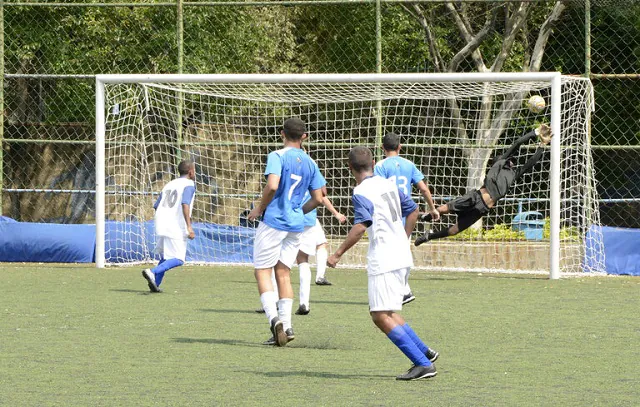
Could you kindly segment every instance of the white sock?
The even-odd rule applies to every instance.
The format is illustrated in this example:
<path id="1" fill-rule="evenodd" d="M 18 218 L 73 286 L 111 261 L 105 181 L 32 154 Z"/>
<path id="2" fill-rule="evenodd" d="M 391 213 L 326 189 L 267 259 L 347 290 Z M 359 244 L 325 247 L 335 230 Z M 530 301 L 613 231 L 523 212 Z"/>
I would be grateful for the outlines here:
<path id="1" fill-rule="evenodd" d="M 311 281 L 311 270 L 310 266 L 308 262 L 304 262 L 299 264 L 300 282 L 300 289 L 299 294 L 300 298 L 299 301 L 300 305 L 304 305 L 309 308 L 310 295 Z"/>
<path id="2" fill-rule="evenodd" d="M 286 330 L 292 327 L 291 316 L 292 315 L 293 299 L 289 298 L 283 298 L 278 301 L 278 315 L 280 320 L 283 324 L 284 329 Z"/>
<path id="3" fill-rule="evenodd" d="M 274 317 L 278 316 L 278 312 L 276 307 L 276 303 L 278 300 L 278 294 L 274 291 L 268 291 L 261 294 L 260 299 L 267 318 L 270 323 Z"/>
<path id="4" fill-rule="evenodd" d="M 407 294 L 411 293 L 411 289 L 409 285 L 409 276 L 410 272 L 408 270 L 405 276 L 405 294 Z"/>
<path id="5" fill-rule="evenodd" d="M 324 246 L 316 250 L 316 261 L 317 265 L 316 276 L 316 281 L 320 279 L 325 277 L 327 258 L 328 260 L 328 253 L 326 248 Z"/>

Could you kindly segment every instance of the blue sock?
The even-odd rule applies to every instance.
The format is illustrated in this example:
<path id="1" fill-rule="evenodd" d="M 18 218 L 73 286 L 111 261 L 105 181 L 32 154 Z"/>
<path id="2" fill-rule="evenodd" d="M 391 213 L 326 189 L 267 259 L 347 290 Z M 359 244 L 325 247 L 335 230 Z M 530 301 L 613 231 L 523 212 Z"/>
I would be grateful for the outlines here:
<path id="1" fill-rule="evenodd" d="M 423 342 L 413 330 L 406 322 L 402 327 L 408 336 L 411 338 L 414 343 L 423 354 L 427 353 L 429 349 L 427 345 Z"/>
<path id="2" fill-rule="evenodd" d="M 173 258 L 175 259 L 167 259 L 169 260 L 162 259 L 156 267 L 151 270 L 155 275 L 156 285 L 160 286 L 164 276 L 165 272 L 173 268 L 183 265 L 184 263 L 182 260 Z"/>
<path id="3" fill-rule="evenodd" d="M 398 325 L 392 331 L 387 334 L 388 338 L 410 359 L 413 364 L 421 366 L 430 366 L 431 362 L 426 358 L 425 354 L 421 352 L 412 339 L 405 331 L 402 326 Z"/>

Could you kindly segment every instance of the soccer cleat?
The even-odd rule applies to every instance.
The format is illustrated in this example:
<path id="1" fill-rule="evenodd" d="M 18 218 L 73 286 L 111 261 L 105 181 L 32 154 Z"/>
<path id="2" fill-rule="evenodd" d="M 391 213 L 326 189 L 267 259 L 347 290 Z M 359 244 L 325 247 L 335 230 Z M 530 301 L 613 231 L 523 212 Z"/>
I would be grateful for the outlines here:
<path id="1" fill-rule="evenodd" d="M 289 342 L 295 339 L 295 336 L 292 328 L 288 328 L 285 332 L 287 338 L 287 342 Z M 276 345 L 276 340 L 274 336 L 272 336 L 267 340 L 263 342 L 263 345 L 275 346 Z"/>
<path id="2" fill-rule="evenodd" d="M 278 317 L 274 317 L 271 321 L 271 325 L 270 329 L 275 339 L 276 345 L 281 347 L 286 345 L 287 341 L 287 334 L 285 333 L 282 321 L 280 321 Z"/>
<path id="3" fill-rule="evenodd" d="M 404 295 L 402 303 L 404 305 L 409 303 L 415 300 L 416 297 L 412 294 L 412 292 L 407 293 L 409 294 Z"/>
<path id="4" fill-rule="evenodd" d="M 320 277 L 322 278 L 316 279 L 315 284 L 318 285 L 322 285 L 331 286 L 332 284 L 332 283 L 328 281 L 325 277 Z"/>
<path id="5" fill-rule="evenodd" d="M 153 272 L 152 273 L 150 269 L 144 269 L 142 272 L 142 276 L 147 280 L 149 289 L 153 293 L 161 293 L 162 291 L 156 284 L 155 280 L 155 276 Z"/>
<path id="6" fill-rule="evenodd" d="M 299 307 L 295 313 L 297 315 L 308 315 L 310 311 L 309 307 L 302 304 L 300 304 Z"/>
<path id="7" fill-rule="evenodd" d="M 285 331 L 285 333 L 287 338 L 287 342 L 289 342 L 295 339 L 295 337 L 294 332 L 292 328 L 290 328 Z"/>
<path id="8" fill-rule="evenodd" d="M 265 313 L 265 310 L 261 307 L 257 309 L 254 311 L 257 313 Z"/>
<path id="9" fill-rule="evenodd" d="M 424 222 L 428 222 L 432 221 L 433 218 L 431 213 L 425 213 L 421 215 L 419 220 Z"/>
<path id="10" fill-rule="evenodd" d="M 416 239 L 414 243 L 415 246 L 419 246 L 429 240 L 427 234 L 423 234 Z"/>
<path id="11" fill-rule="evenodd" d="M 397 376 L 395 380 L 403 380 L 407 381 L 423 379 L 429 378 L 433 377 L 437 375 L 436 366 L 432 364 L 429 366 L 418 366 L 414 365 L 404 374 Z"/>
<path id="12" fill-rule="evenodd" d="M 275 338 L 276 337 L 272 336 L 267 341 L 263 342 L 263 345 L 275 346 L 276 344 Z"/>
<path id="13" fill-rule="evenodd" d="M 430 362 L 434 362 L 438 359 L 439 355 L 439 352 L 431 348 L 429 348 L 425 355 Z"/>

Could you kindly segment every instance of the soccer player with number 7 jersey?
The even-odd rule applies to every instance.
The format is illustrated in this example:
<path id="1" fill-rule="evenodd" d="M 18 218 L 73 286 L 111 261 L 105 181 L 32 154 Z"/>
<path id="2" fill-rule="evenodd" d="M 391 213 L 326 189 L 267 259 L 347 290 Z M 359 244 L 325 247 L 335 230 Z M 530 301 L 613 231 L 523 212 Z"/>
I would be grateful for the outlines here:
<path id="1" fill-rule="evenodd" d="M 374 174 L 394 181 L 401 192 L 410 197 L 413 184 L 417 186 L 427 203 L 428 208 L 427 213 L 431 214 L 433 221 L 437 221 L 440 215 L 436 209 L 429 189 L 424 180 L 424 175 L 417 168 L 413 162 L 400 156 L 401 145 L 399 136 L 395 133 L 386 133 L 383 139 L 383 147 L 386 158 L 377 163 L 374 168 Z M 407 273 L 403 305 L 412 301 L 416 298 L 411 291 L 408 280 L 408 275 Z"/>
<path id="2" fill-rule="evenodd" d="M 323 194 L 321 189 L 326 183 L 317 165 L 301 148 L 302 140 L 306 133 L 305 123 L 298 118 L 290 118 L 285 121 L 281 132 L 284 142 L 284 148 L 268 154 L 265 173 L 266 183 L 260 202 L 247 216 L 248 220 L 253 221 L 262 215 L 262 219 L 256 231 L 253 253 L 254 271 L 263 308 L 269 321 L 272 337 L 266 343 L 283 346 L 295 338 L 291 321 L 293 301 L 293 291 L 290 278 L 290 270 L 295 262 L 300 243 L 300 236 L 304 229 L 304 214 L 309 212 L 322 203 Z M 275 272 L 278 294 L 274 289 L 271 278 L 272 268 Z M 303 204 L 303 200 L 306 190 L 310 193 L 311 199 Z"/>
<path id="3" fill-rule="evenodd" d="M 195 165 L 193 161 L 184 160 L 179 163 L 178 170 L 180 177 L 169 182 L 164 187 L 154 206 L 155 211 L 156 251 L 161 257 L 159 264 L 154 269 L 146 269 L 142 271 L 142 276 L 147 280 L 149 289 L 153 293 L 162 292 L 160 285 L 167 270 L 183 265 L 186 259 L 187 239 L 193 239 L 195 235 L 191 223 L 191 215 L 195 193 Z"/>

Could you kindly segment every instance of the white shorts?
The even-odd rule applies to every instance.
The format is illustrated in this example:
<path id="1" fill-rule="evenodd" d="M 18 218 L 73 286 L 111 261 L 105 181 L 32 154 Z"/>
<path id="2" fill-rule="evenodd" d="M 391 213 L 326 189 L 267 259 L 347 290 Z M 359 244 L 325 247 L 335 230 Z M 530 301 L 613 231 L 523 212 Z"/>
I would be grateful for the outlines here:
<path id="1" fill-rule="evenodd" d="M 279 260 L 288 267 L 291 268 L 295 262 L 297 255 L 300 242 L 300 236 L 302 232 L 291 232 L 278 230 L 269 226 L 263 222 L 260 222 L 255 235 L 253 251 L 253 261 L 255 269 L 266 269 L 274 267 Z"/>
<path id="2" fill-rule="evenodd" d="M 369 311 L 398 311 L 402 309 L 402 304 L 405 291 L 405 275 L 409 272 L 409 268 L 405 268 L 380 274 L 368 276 L 368 285 Z"/>
<path id="3" fill-rule="evenodd" d="M 156 236 L 156 247 L 155 252 L 161 256 L 164 260 L 173 259 L 179 259 L 184 262 L 186 260 L 187 244 L 187 239 L 173 239 L 168 237 L 160 236 Z"/>
<path id="4" fill-rule="evenodd" d="M 308 255 L 315 255 L 317 246 L 322 244 L 327 243 L 327 241 L 324 230 L 317 220 L 315 225 L 306 227 L 305 228 L 300 237 L 300 245 L 299 250 L 303 252 Z"/>

